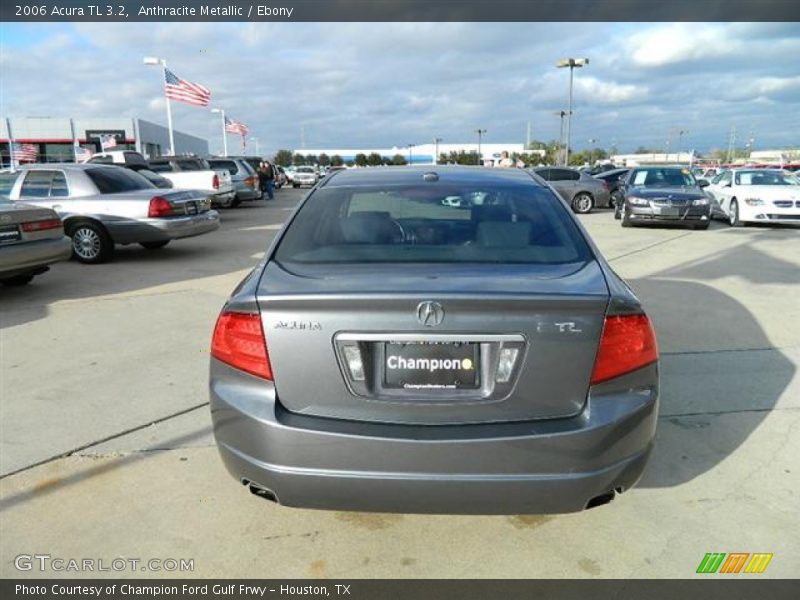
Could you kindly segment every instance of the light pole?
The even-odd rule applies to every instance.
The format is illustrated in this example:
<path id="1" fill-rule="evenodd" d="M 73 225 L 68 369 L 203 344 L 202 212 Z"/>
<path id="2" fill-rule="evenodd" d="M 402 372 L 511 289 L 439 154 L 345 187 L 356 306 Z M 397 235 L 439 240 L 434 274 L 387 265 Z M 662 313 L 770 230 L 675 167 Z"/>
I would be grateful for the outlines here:
<path id="1" fill-rule="evenodd" d="M 432 164 L 436 165 L 438 164 L 439 154 L 439 143 L 444 140 L 443 139 L 435 136 L 434 140 L 435 150 Z"/>
<path id="2" fill-rule="evenodd" d="M 480 128 L 475 131 L 478 135 L 478 165 L 481 166 L 483 162 L 482 159 L 482 152 L 481 148 L 482 142 L 482 136 L 488 131 L 485 129 L 480 129 Z"/>
<path id="3" fill-rule="evenodd" d="M 597 143 L 599 141 L 595 138 L 591 138 L 587 140 L 590 145 L 589 154 L 589 161 L 590 167 L 593 166 L 593 155 L 594 157 L 593 149 L 593 145 Z"/>
<path id="4" fill-rule="evenodd" d="M 558 148 L 557 159 L 561 154 L 564 149 L 564 118 L 567 113 L 563 110 L 554 113 L 555 115 L 560 116 L 560 125 L 559 144 Z"/>
<path id="5" fill-rule="evenodd" d="M 409 144 L 407 145 L 408 151 L 408 164 L 411 165 L 412 163 L 412 150 L 414 146 L 415 148 L 415 144 Z"/>
<path id="6" fill-rule="evenodd" d="M 171 105 L 169 97 L 165 93 L 167 115 L 167 119 L 170 147 L 169 155 L 175 155 L 175 148 L 171 109 Z M 143 62 L 145 65 L 152 66 L 162 66 L 162 83 L 166 85 L 166 76 L 167 64 L 165 59 L 154 57 L 144 57 Z"/>
<path id="7" fill-rule="evenodd" d="M 681 129 L 678 132 L 678 141 L 676 158 L 676 162 L 680 163 L 680 154 L 682 147 L 681 143 L 682 139 L 682 135 L 690 133 L 688 132 L 690 131 Z"/>
<path id="8" fill-rule="evenodd" d="M 256 152 L 256 156 L 260 156 L 259 142 L 258 138 L 254 136 L 249 138 L 250 140 L 255 142 Z"/>
<path id="9" fill-rule="evenodd" d="M 569 92 L 568 100 L 567 119 L 566 141 L 565 152 L 565 166 L 568 166 L 569 162 L 571 131 L 571 122 L 573 98 L 573 91 L 574 69 L 583 67 L 589 64 L 589 58 L 569 58 L 560 60 L 556 64 L 556 68 L 564 68 L 569 67 L 570 71 Z"/>
<path id="10" fill-rule="evenodd" d="M 227 139 L 226 124 L 225 113 L 224 109 L 216 108 L 212 108 L 211 111 L 213 113 L 217 113 L 221 115 L 222 132 L 223 142 L 223 154 L 226 158 L 228 155 Z"/>

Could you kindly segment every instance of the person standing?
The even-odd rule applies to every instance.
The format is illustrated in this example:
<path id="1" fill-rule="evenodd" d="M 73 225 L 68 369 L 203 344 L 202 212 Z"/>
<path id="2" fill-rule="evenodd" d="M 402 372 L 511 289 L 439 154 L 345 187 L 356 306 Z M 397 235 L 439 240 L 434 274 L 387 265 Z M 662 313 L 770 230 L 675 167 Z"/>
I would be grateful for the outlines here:
<path id="1" fill-rule="evenodd" d="M 269 200 L 273 200 L 274 196 L 275 169 L 269 161 L 261 161 L 258 172 L 259 182 L 261 190 L 266 193 Z"/>
<path id="2" fill-rule="evenodd" d="M 511 168 L 515 166 L 515 162 L 509 156 L 508 151 L 502 151 L 500 160 L 497 162 L 495 166 L 505 168 Z"/>

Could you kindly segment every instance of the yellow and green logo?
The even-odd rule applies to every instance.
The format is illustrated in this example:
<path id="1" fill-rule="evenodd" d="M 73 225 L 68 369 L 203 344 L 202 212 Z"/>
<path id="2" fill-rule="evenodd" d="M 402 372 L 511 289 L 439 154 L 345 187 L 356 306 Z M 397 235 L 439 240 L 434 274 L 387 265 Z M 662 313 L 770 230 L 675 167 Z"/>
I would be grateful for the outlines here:
<path id="1" fill-rule="evenodd" d="M 696 572 L 703 574 L 737 574 L 741 573 L 754 574 L 762 574 L 773 557 L 773 553 L 706 553 L 704 557 L 697 568 Z"/>

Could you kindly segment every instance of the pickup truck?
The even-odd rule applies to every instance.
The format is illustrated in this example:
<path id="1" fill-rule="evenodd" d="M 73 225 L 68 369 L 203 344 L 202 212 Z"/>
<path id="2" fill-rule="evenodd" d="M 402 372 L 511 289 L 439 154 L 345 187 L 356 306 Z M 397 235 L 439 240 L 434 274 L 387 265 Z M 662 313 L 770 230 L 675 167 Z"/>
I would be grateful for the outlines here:
<path id="1" fill-rule="evenodd" d="M 129 150 L 114 150 L 95 154 L 89 159 L 88 163 L 113 164 L 136 170 L 145 168 L 171 181 L 174 188 L 180 189 L 199 190 L 207 193 L 213 205 L 228 208 L 234 204 L 235 196 L 235 190 L 229 173 L 224 170 L 214 170 L 210 168 L 207 162 L 202 159 L 192 156 L 177 156 L 159 157 L 148 162 L 140 153 Z"/>

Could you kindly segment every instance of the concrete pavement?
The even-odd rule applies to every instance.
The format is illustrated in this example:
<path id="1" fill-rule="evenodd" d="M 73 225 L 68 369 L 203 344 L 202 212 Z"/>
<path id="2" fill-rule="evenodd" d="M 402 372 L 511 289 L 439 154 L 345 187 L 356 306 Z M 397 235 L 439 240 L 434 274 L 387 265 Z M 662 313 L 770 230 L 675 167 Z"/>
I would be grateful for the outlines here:
<path id="1" fill-rule="evenodd" d="M 370 577 L 691 577 L 705 552 L 773 552 L 773 559 L 763 576 L 792 577 L 800 573 L 798 503 L 800 472 L 794 462 L 800 448 L 800 302 L 800 232 L 796 229 L 732 229 L 717 223 L 707 233 L 668 229 L 622 229 L 607 210 L 581 218 L 610 263 L 639 293 L 655 323 L 662 355 L 662 400 L 657 449 L 640 485 L 606 506 L 579 514 L 557 516 L 463 517 L 322 512 L 282 508 L 253 497 L 225 473 L 213 445 L 205 403 L 208 342 L 216 314 L 230 291 L 253 265 L 301 193 L 283 189 L 274 202 L 223 212 L 223 228 L 211 236 L 179 241 L 158 252 L 126 247 L 112 264 L 89 268 L 73 263 L 60 264 L 26 289 L 0 288 L 0 428 L 0 469 L 5 476 L 0 482 L 0 576 L 79 576 L 75 573 L 18 572 L 13 566 L 14 556 L 39 552 L 67 558 L 193 558 L 194 572 L 120 572 L 113 576 Z"/>

